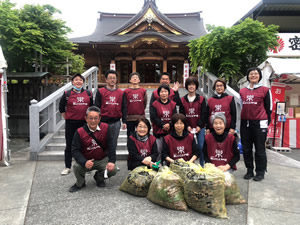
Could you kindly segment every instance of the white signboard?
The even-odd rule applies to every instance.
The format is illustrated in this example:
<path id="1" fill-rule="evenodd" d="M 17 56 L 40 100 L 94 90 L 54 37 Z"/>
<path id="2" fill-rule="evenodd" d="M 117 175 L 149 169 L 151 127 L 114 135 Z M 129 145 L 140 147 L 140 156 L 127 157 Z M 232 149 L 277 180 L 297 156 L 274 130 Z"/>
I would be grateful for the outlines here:
<path id="1" fill-rule="evenodd" d="M 184 70 L 183 77 L 183 86 L 185 86 L 185 82 L 186 80 L 189 76 L 189 63 L 184 63 L 184 68 L 183 72 Z"/>
<path id="2" fill-rule="evenodd" d="M 279 33 L 278 36 L 278 41 L 279 45 L 273 50 L 270 49 L 267 54 L 268 56 L 277 57 L 300 57 L 300 33 Z"/>
<path id="3" fill-rule="evenodd" d="M 110 70 L 116 70 L 116 64 L 112 63 L 110 65 Z"/>

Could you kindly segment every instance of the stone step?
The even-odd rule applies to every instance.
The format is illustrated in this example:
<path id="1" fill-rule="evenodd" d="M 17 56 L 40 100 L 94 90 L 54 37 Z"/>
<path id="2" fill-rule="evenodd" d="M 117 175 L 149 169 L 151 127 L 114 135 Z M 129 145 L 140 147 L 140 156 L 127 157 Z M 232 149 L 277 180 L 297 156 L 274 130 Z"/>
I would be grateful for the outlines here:
<path id="1" fill-rule="evenodd" d="M 64 161 L 64 151 L 54 150 L 56 151 L 44 151 L 40 153 L 39 152 L 38 159 L 40 161 Z M 118 150 L 116 153 L 117 160 L 127 160 L 128 156 L 128 151 L 126 150 Z"/>
<path id="2" fill-rule="evenodd" d="M 66 147 L 65 143 L 50 143 L 46 146 L 45 151 L 64 151 L 65 149 L 65 145 Z M 117 145 L 116 151 L 121 150 L 127 150 L 127 142 L 118 142 Z"/>
<path id="3" fill-rule="evenodd" d="M 54 136 L 52 140 L 52 143 L 65 143 L 65 136 L 63 135 L 56 135 L 58 136 Z M 127 142 L 127 135 L 126 131 L 122 131 L 121 133 L 121 130 L 118 138 L 118 142 Z"/>

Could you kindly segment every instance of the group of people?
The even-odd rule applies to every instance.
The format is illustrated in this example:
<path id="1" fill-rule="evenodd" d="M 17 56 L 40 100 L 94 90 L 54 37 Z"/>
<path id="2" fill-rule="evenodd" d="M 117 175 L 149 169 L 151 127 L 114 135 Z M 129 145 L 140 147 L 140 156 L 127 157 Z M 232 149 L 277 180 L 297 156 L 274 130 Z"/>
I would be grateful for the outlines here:
<path id="1" fill-rule="evenodd" d="M 64 93 L 60 101 L 59 110 L 66 121 L 65 132 L 66 141 L 65 158 L 65 167 L 61 174 L 66 175 L 70 173 L 72 157 L 76 160 L 73 168 L 76 179 L 76 183 L 68 190 L 72 193 L 85 187 L 85 174 L 92 170 L 97 170 L 94 177 L 98 187 L 106 186 L 105 179 L 117 174 L 116 161 L 116 149 L 120 128 L 127 129 L 128 169 L 132 170 L 141 165 L 151 166 L 159 162 L 163 165 L 168 165 L 177 159 L 182 158 L 187 161 L 195 162 L 197 159 L 202 167 L 207 161 L 214 164 L 223 171 L 231 171 L 235 170 L 240 157 L 235 134 L 237 116 L 234 98 L 225 93 L 227 83 L 221 79 L 217 79 L 214 84 L 215 95 L 207 100 L 196 92 L 199 86 L 197 78 L 189 77 L 184 84 L 188 94 L 180 98 L 178 91 L 180 85 L 177 81 L 170 89 L 170 74 L 165 72 L 161 75 L 159 88 L 152 93 L 149 105 L 150 113 L 150 122 L 145 116 L 145 110 L 147 103 L 147 90 L 138 86 L 141 79 L 138 72 L 131 73 L 129 77 L 130 87 L 124 90 L 117 88 L 117 74 L 115 70 L 110 70 L 105 73 L 106 86 L 98 89 L 94 103 L 92 94 L 87 90 L 83 90 L 84 78 L 81 74 L 75 74 L 72 79 L 72 89 Z M 262 75 L 259 68 L 252 68 L 247 71 L 248 87 L 240 90 L 242 104 L 241 121 L 241 140 L 243 148 L 245 164 L 247 172 L 244 178 L 259 181 L 264 179 L 267 162 L 265 148 L 266 135 L 271 112 L 271 96 L 268 89 L 259 85 Z M 256 174 L 254 177 L 253 151 L 252 153 L 253 143 L 255 147 L 255 166 Z"/>

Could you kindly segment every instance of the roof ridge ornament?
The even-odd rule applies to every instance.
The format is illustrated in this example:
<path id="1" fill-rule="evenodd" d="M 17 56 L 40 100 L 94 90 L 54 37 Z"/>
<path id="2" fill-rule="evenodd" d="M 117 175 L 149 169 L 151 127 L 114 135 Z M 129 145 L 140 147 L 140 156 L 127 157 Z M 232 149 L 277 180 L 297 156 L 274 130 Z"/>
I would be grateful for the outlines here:
<path id="1" fill-rule="evenodd" d="M 144 8 L 147 3 L 152 4 L 156 7 L 156 1 L 154 0 L 144 0 L 144 6 L 143 6 Z"/>

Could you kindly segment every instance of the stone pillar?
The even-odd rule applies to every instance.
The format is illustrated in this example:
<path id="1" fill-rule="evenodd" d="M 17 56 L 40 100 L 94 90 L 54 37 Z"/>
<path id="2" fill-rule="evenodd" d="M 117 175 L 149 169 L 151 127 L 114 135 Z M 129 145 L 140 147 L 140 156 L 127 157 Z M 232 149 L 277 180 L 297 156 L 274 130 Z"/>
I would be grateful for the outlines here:
<path id="1" fill-rule="evenodd" d="M 136 72 L 136 60 L 132 60 L 132 72 Z"/>
<path id="2" fill-rule="evenodd" d="M 167 72 L 167 60 L 163 60 L 163 72 Z"/>

